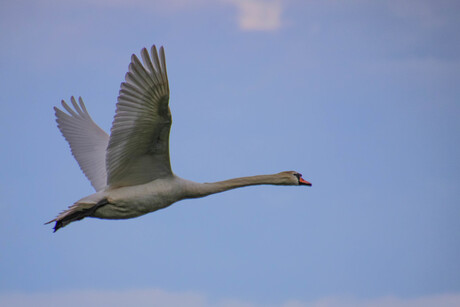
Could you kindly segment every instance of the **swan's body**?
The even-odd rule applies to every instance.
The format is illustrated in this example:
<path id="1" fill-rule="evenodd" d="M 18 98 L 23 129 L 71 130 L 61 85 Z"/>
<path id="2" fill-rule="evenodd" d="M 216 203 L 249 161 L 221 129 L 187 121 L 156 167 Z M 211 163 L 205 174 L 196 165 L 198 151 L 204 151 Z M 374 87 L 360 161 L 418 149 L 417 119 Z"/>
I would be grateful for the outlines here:
<path id="1" fill-rule="evenodd" d="M 132 218 L 164 208 L 182 199 L 202 197 L 240 187 L 263 184 L 282 185 L 312 185 L 301 177 L 299 173 L 291 171 L 270 175 L 263 175 L 237 178 L 213 183 L 199 183 L 183 179 L 172 173 L 169 158 L 169 133 L 171 125 L 171 116 L 168 104 L 169 98 L 169 86 L 167 77 L 164 50 L 160 48 L 161 61 L 154 45 L 150 55 L 145 48 L 141 51 L 144 65 L 133 55 L 129 70 L 121 87 L 110 138 L 91 118 L 81 98 L 78 103 L 71 97 L 73 109 L 62 100 L 62 105 L 68 114 L 55 107 L 58 126 L 64 136 L 69 143 L 73 154 L 82 170 L 97 192 L 79 200 L 48 223 L 55 222 L 55 231 L 74 221 L 89 217 L 108 219 L 123 219 Z"/>

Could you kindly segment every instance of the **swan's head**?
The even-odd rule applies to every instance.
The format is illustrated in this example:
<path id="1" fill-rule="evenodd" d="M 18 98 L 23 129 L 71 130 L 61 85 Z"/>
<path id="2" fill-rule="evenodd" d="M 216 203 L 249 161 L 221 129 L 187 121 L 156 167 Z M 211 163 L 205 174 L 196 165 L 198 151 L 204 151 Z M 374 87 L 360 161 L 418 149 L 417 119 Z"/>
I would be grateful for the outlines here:
<path id="1" fill-rule="evenodd" d="M 302 178 L 302 174 L 295 171 L 288 171 L 280 173 L 285 179 L 287 184 L 290 185 L 301 185 L 312 186 L 312 184 L 304 179 Z"/>

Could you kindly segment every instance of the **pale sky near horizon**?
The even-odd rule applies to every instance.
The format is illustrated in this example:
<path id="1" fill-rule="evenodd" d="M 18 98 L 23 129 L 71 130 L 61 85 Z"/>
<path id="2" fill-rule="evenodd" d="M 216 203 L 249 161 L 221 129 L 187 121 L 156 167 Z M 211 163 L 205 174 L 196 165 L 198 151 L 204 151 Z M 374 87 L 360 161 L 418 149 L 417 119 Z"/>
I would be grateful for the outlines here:
<path id="1" fill-rule="evenodd" d="M 460 4 L 455 1 L 365 1 L 160 0 L 32 1 L 1 1 L 0 6 L 0 197 L 0 306 L 46 306 L 58 301 L 101 306 L 222 306 L 397 306 L 460 306 L 460 39 Z M 73 202 L 93 192 L 56 127 L 53 108 L 73 96 L 82 96 L 92 117 L 105 131 L 109 132 L 119 88 L 130 61 L 130 55 L 154 44 L 165 47 L 171 93 L 170 105 L 173 118 L 170 143 L 172 168 L 178 176 L 201 182 L 290 170 L 300 171 L 313 187 L 285 187 L 265 186 L 240 189 L 200 199 L 183 201 L 160 211 L 131 220 L 117 221 L 86 219 L 52 233 L 52 227 L 42 225 Z"/>

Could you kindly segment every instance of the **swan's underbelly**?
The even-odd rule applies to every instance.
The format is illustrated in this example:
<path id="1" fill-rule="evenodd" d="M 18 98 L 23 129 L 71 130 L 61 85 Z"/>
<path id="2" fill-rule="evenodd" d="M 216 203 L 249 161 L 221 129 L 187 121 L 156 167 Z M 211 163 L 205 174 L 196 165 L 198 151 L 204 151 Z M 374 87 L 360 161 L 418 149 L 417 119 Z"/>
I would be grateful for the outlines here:
<path id="1" fill-rule="evenodd" d="M 95 211 L 93 215 L 94 217 L 107 219 L 125 219 L 137 217 L 166 207 L 181 199 L 179 191 L 176 186 L 165 180 L 159 180 L 142 185 L 128 187 L 124 187 L 113 190 L 107 192 L 106 196 L 108 204 L 102 206 Z"/>

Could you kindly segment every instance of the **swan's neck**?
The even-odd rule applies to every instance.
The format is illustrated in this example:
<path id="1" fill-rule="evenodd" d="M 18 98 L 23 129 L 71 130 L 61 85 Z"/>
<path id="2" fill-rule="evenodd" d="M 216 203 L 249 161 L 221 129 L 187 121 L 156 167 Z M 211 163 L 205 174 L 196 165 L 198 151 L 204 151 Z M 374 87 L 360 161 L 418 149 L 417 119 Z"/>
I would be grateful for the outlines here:
<path id="1" fill-rule="evenodd" d="M 258 185 L 286 185 L 285 179 L 278 174 L 274 174 L 270 175 L 262 175 L 243 177 L 210 183 L 202 183 L 190 182 L 187 186 L 187 198 L 194 198 L 203 197 L 208 195 L 222 192 L 233 189 L 247 186 Z"/>

